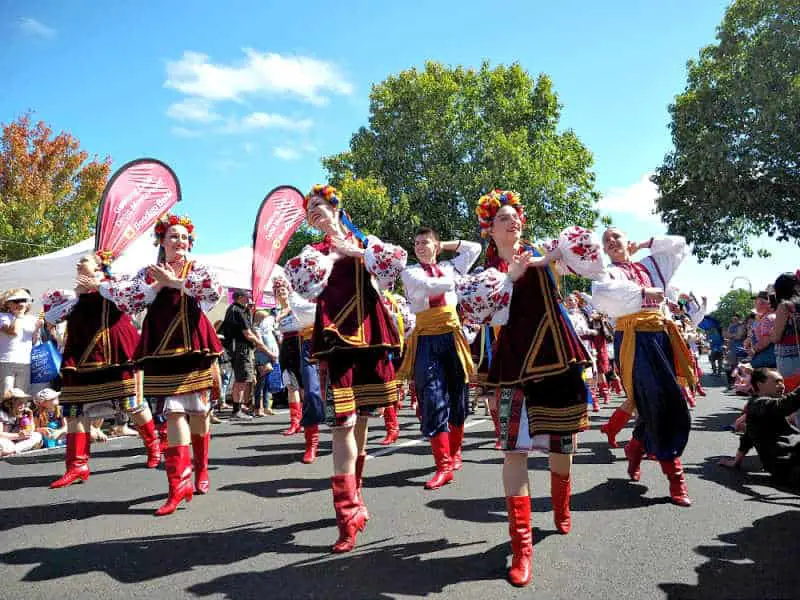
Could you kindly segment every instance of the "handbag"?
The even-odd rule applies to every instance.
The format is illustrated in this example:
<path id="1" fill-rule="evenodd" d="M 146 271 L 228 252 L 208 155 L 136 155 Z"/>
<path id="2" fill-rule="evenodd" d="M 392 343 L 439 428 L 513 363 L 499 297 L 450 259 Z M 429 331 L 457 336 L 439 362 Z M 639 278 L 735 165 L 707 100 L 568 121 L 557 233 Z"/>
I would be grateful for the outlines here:
<path id="1" fill-rule="evenodd" d="M 58 377 L 61 366 L 62 359 L 61 355 L 52 341 L 48 341 L 34 346 L 31 351 L 30 362 L 30 384 L 37 384 L 48 383 Z"/>
<path id="2" fill-rule="evenodd" d="M 271 393 L 277 393 L 283 390 L 284 386 L 282 378 L 282 371 L 278 362 L 272 363 L 273 369 L 267 374 L 267 381 L 268 391 Z"/>

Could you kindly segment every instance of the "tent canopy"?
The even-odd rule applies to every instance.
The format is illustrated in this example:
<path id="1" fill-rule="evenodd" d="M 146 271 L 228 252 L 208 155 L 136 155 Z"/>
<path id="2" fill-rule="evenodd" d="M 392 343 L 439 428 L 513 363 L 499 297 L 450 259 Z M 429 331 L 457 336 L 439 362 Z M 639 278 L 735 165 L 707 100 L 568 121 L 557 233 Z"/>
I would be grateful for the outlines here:
<path id="1" fill-rule="evenodd" d="M 0 291 L 16 287 L 22 287 L 31 290 L 33 297 L 38 300 L 45 291 L 52 289 L 72 289 L 74 285 L 76 264 L 81 257 L 93 251 L 95 241 L 91 238 L 52 253 L 6 263 L 0 265 Z M 251 281 L 252 248 L 244 247 L 217 254 L 193 254 L 194 259 L 206 265 L 216 272 L 222 285 L 226 288 L 250 289 Z M 115 275 L 133 275 L 144 266 L 155 262 L 157 255 L 152 239 L 148 236 L 142 236 L 131 244 L 112 266 L 112 270 Z M 284 270 L 277 264 L 267 285 L 267 296 L 271 298 L 272 278 Z"/>

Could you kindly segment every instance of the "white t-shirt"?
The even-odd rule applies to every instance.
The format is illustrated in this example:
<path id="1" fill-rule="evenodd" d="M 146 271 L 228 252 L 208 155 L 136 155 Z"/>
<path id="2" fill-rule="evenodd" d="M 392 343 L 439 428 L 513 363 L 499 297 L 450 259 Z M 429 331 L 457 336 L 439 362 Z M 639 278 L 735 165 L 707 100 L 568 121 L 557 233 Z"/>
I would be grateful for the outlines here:
<path id="1" fill-rule="evenodd" d="M 18 336 L 11 336 L 0 330 L 0 362 L 9 363 L 29 364 L 33 340 L 33 335 L 36 327 L 37 319 L 30 315 L 24 315 L 20 318 L 23 320 L 23 326 Z M 10 325 L 14 320 L 13 314 L 5 313 L 0 313 L 0 327 L 5 327 Z"/>

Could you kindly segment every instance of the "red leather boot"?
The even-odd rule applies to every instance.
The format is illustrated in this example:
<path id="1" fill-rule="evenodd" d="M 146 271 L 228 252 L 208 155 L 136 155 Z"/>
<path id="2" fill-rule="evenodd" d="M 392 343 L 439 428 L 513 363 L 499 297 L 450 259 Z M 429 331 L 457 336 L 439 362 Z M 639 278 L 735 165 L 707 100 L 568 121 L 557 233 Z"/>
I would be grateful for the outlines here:
<path id="1" fill-rule="evenodd" d="M 610 380 L 610 386 L 614 393 L 618 395 L 624 395 L 624 390 L 622 389 L 621 382 L 618 376 Z"/>
<path id="2" fill-rule="evenodd" d="M 89 478 L 90 470 L 88 464 L 90 449 L 90 433 L 67 433 L 65 462 L 66 464 L 66 471 L 63 476 L 50 484 L 50 489 L 55 489 L 65 487 L 77 481 L 84 482 Z"/>
<path id="3" fill-rule="evenodd" d="M 210 432 L 203 436 L 191 434 L 191 442 L 193 453 L 193 464 L 195 476 L 195 487 L 194 492 L 201 495 L 207 494 L 210 488 L 210 484 L 208 470 L 208 461 L 210 437 Z"/>
<path id="4" fill-rule="evenodd" d="M 495 450 L 502 450 L 502 442 L 500 439 L 500 427 L 499 414 L 497 408 L 490 407 L 490 413 L 493 421 L 495 432 L 495 438 L 496 436 L 495 445 Z"/>
<path id="5" fill-rule="evenodd" d="M 571 495 L 571 474 L 563 475 L 551 471 L 551 495 L 555 527 L 560 534 L 568 534 L 571 529 L 570 499 Z"/>
<path id="6" fill-rule="evenodd" d="M 609 387 L 607 382 L 603 381 L 598 384 L 598 389 L 600 398 L 602 399 L 603 405 L 607 405 L 610 400 L 610 392 Z"/>
<path id="7" fill-rule="evenodd" d="M 669 480 L 670 496 L 672 503 L 677 505 L 686 507 L 691 506 L 692 502 L 688 495 L 688 491 L 685 476 L 680 459 L 675 458 L 671 460 L 665 460 L 659 461 L 663 472 Z"/>
<path id="8" fill-rule="evenodd" d="M 160 443 L 156 434 L 155 424 L 152 419 L 142 425 L 138 425 L 137 429 L 142 440 L 148 456 L 146 464 L 147 468 L 156 468 L 160 463 L 162 454 Z"/>
<path id="9" fill-rule="evenodd" d="M 632 415 L 617 407 L 607 423 L 601 426 L 600 431 L 606 434 L 609 444 L 613 448 L 617 448 L 618 444 L 616 441 L 616 437 L 631 417 Z"/>
<path id="10" fill-rule="evenodd" d="M 155 426 L 158 435 L 161 455 L 163 456 L 165 452 L 169 445 L 168 440 L 167 421 L 158 424 Z"/>
<path id="11" fill-rule="evenodd" d="M 366 508 L 359 502 L 356 478 L 354 474 L 335 475 L 331 478 L 333 497 L 337 525 L 339 532 L 339 537 L 331 551 L 335 553 L 342 553 L 351 551 L 355 545 L 357 534 L 365 528 L 367 520 Z"/>
<path id="12" fill-rule="evenodd" d="M 693 391 L 687 386 L 683 386 L 682 389 L 683 396 L 685 400 L 690 408 L 696 408 L 696 403 Z"/>
<path id="13" fill-rule="evenodd" d="M 631 440 L 625 445 L 624 450 L 625 455 L 628 461 L 628 472 L 629 476 L 632 481 L 639 481 L 641 475 L 640 470 L 640 466 L 645 453 L 645 448 L 641 441 L 635 438 L 631 438 Z"/>
<path id="14" fill-rule="evenodd" d="M 508 580 L 513 586 L 522 587 L 528 585 L 532 579 L 532 560 L 533 552 L 531 522 L 531 507 L 530 496 L 514 496 L 506 498 L 509 524 L 509 533 L 511 541 L 512 555 L 511 567 L 508 572 Z"/>
<path id="15" fill-rule="evenodd" d="M 385 446 L 395 443 L 399 436 L 399 422 L 397 416 L 397 412 L 396 405 L 390 405 L 384 408 L 384 419 L 386 430 L 386 436 L 379 444 Z"/>
<path id="16" fill-rule="evenodd" d="M 172 514 L 183 500 L 190 502 L 193 496 L 193 487 L 191 479 L 192 471 L 189 446 L 170 446 L 165 453 L 165 466 L 169 487 L 167 502 L 155 511 L 155 516 L 163 516 Z"/>
<path id="17" fill-rule="evenodd" d="M 305 452 L 301 461 L 306 464 L 312 464 L 315 460 L 317 456 L 319 445 L 319 425 L 309 425 L 304 428 L 305 442 Z"/>
<path id="18" fill-rule="evenodd" d="M 302 402 L 289 402 L 290 420 L 290 427 L 282 433 L 286 436 L 294 435 L 300 432 L 301 428 L 300 423 L 302 416 Z"/>
<path id="19" fill-rule="evenodd" d="M 453 481 L 452 463 L 450 455 L 450 444 L 448 432 L 441 432 L 433 436 L 430 441 L 437 469 L 433 477 L 425 483 L 425 489 L 433 490 L 441 487 Z"/>
<path id="20" fill-rule="evenodd" d="M 449 426 L 449 441 L 450 455 L 452 463 L 452 470 L 457 471 L 461 470 L 463 466 L 462 453 L 462 448 L 464 433 L 464 425 L 455 425 L 451 423 Z"/>
<path id="21" fill-rule="evenodd" d="M 357 487 L 357 498 L 365 510 L 366 519 L 369 520 L 370 516 L 367 508 L 364 502 L 362 493 L 363 483 L 363 474 L 366 458 L 366 454 L 359 454 L 356 459 L 355 472 Z"/>
<path id="22" fill-rule="evenodd" d="M 596 387 L 592 386 L 590 389 L 590 393 L 592 402 L 592 412 L 599 412 L 599 405 L 598 401 L 599 397 L 599 392 Z"/>

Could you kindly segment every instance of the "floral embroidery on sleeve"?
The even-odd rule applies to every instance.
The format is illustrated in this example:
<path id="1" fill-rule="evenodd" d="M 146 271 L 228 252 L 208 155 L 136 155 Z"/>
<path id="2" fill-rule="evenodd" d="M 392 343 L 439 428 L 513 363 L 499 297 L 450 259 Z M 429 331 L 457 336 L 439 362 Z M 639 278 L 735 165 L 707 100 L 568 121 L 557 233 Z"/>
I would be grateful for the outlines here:
<path id="1" fill-rule="evenodd" d="M 501 325 L 507 323 L 513 288 L 513 283 L 508 276 L 494 269 L 490 268 L 477 275 L 464 277 L 458 282 L 456 290 L 462 310 L 463 320 L 470 323 L 479 324 L 490 324 Z"/>
<path id="2" fill-rule="evenodd" d="M 365 251 L 364 259 L 367 270 L 379 280 L 379 285 L 383 288 L 388 287 L 395 282 L 405 267 L 407 260 L 407 253 L 402 247 L 391 244 L 385 243 L 373 236 L 370 236 L 368 245 Z"/>
<path id="3" fill-rule="evenodd" d="M 300 254 L 287 262 L 284 268 L 292 289 L 306 299 L 312 300 L 318 297 L 326 287 L 333 267 L 333 260 L 328 256 L 310 246 L 306 246 Z"/>
<path id="4" fill-rule="evenodd" d="M 57 324 L 66 319 L 77 304 L 78 299 L 73 291 L 69 290 L 51 290 L 42 295 L 43 308 L 45 315 L 45 322 L 52 324 Z"/>
<path id="5" fill-rule="evenodd" d="M 157 294 L 151 285 L 152 281 L 145 267 L 133 277 L 124 277 L 105 280 L 100 283 L 98 290 L 101 295 L 115 304 L 120 311 L 129 314 L 136 314 L 146 309 L 149 304 L 154 300 Z"/>
<path id="6" fill-rule="evenodd" d="M 184 283 L 184 292 L 189 295 L 195 298 L 205 306 L 213 307 L 220 299 L 222 295 L 222 287 L 219 282 L 215 273 L 205 266 L 197 263 L 193 263 L 192 267 Z"/>

